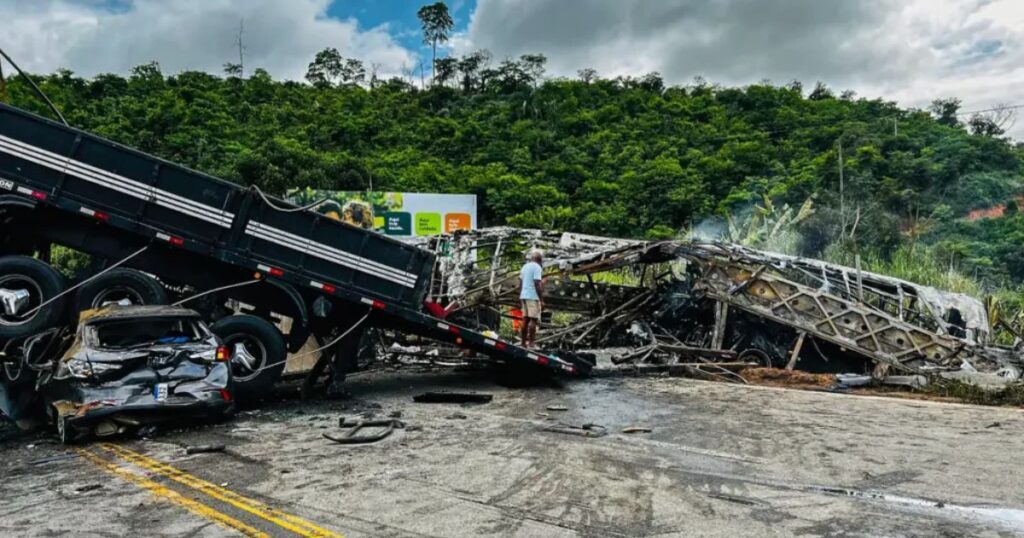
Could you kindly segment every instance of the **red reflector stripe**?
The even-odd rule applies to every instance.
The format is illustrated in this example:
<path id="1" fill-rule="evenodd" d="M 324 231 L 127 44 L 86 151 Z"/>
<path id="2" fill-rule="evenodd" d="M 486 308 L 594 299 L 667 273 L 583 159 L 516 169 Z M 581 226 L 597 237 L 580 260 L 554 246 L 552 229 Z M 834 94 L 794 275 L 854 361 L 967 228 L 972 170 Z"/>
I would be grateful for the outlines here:
<path id="1" fill-rule="evenodd" d="M 501 350 L 502 350 L 506 349 L 507 345 L 503 342 L 498 341 L 495 344 L 496 349 Z"/>
<path id="2" fill-rule="evenodd" d="M 109 215 L 103 212 L 97 211 L 95 211 L 93 215 L 97 220 L 106 221 L 110 220 L 109 219 Z"/>
<path id="3" fill-rule="evenodd" d="M 279 268 L 275 268 L 271 267 L 269 271 L 270 275 L 277 277 L 280 277 L 284 275 L 284 271 Z"/>
<path id="4" fill-rule="evenodd" d="M 179 237 L 175 237 L 173 236 L 169 238 L 169 242 L 173 245 L 178 246 L 183 246 L 184 244 L 184 239 Z"/>
<path id="5" fill-rule="evenodd" d="M 231 395 L 229 391 L 225 389 L 220 389 L 220 392 L 219 390 L 221 396 L 224 401 L 231 401 Z"/>
<path id="6" fill-rule="evenodd" d="M 322 288 L 321 288 L 324 292 L 333 294 L 336 290 L 336 287 L 332 285 L 328 284 L 323 284 Z"/>
<path id="7" fill-rule="evenodd" d="M 31 196 L 39 200 L 46 200 L 49 196 L 45 193 L 40 191 L 31 191 Z"/>
<path id="8" fill-rule="evenodd" d="M 546 357 L 542 356 L 538 356 L 537 361 L 538 365 L 548 365 L 550 360 Z"/>
<path id="9" fill-rule="evenodd" d="M 372 307 L 375 309 L 383 309 L 386 307 L 386 303 L 383 302 L 378 300 L 374 300 L 372 303 Z"/>

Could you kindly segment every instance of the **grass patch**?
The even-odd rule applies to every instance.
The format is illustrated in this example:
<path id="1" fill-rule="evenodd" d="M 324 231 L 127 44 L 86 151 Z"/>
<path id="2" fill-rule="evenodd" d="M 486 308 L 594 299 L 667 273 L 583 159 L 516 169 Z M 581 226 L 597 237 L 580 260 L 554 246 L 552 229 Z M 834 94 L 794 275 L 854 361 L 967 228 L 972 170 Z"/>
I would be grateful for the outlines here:
<path id="1" fill-rule="evenodd" d="M 999 389 L 987 388 L 957 380 L 936 380 L 918 391 L 922 393 L 939 397 L 954 398 L 965 403 L 992 406 L 1011 406 L 1024 407 L 1024 383 L 1019 382 L 1007 385 Z"/>

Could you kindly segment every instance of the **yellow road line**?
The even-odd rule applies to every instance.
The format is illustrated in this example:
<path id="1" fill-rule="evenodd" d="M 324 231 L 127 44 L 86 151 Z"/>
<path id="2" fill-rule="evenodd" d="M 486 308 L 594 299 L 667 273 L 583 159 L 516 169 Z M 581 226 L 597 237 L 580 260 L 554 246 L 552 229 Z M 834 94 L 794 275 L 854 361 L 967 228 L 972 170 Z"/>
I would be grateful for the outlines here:
<path id="1" fill-rule="evenodd" d="M 99 446 L 114 455 L 147 470 L 194 489 L 216 499 L 305 537 L 332 538 L 345 538 L 339 533 L 325 529 L 313 523 L 269 506 L 260 501 L 245 497 L 235 492 L 204 480 L 157 460 L 118 445 L 103 443 Z"/>
<path id="2" fill-rule="evenodd" d="M 179 506 L 196 515 L 230 529 L 238 531 L 247 537 L 269 538 L 269 535 L 238 520 L 194 500 L 184 496 L 154 481 L 134 473 L 100 457 L 89 451 L 82 449 L 76 449 L 79 455 L 106 471 L 124 480 L 135 484 L 147 490 L 155 496 Z"/>

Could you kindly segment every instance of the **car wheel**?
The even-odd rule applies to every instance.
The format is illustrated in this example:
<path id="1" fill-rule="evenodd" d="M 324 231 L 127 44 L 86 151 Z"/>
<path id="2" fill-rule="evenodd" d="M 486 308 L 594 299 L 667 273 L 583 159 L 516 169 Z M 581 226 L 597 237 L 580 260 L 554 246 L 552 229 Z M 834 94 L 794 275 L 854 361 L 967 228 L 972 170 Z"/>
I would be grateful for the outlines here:
<path id="1" fill-rule="evenodd" d="M 37 311 L 33 312 L 39 306 L 63 292 L 65 288 L 65 278 L 51 266 L 39 260 L 25 256 L 9 256 L 0 258 L 0 316 L 0 339 L 10 339 L 32 335 L 59 324 L 65 311 L 66 301 L 64 297 L 58 298 Z"/>
<path id="2" fill-rule="evenodd" d="M 82 286 L 78 293 L 76 305 L 79 312 L 112 304 L 133 305 L 161 305 L 169 303 L 167 293 L 162 284 L 146 274 L 136 270 L 117 268 L 101 275 L 94 280 Z"/>
<path id="3" fill-rule="evenodd" d="M 740 362 L 750 362 L 755 363 L 762 367 L 770 368 L 774 367 L 772 359 L 765 351 L 755 348 L 748 348 L 740 353 L 736 359 Z"/>
<path id="4" fill-rule="evenodd" d="M 268 392 L 284 370 L 287 353 L 284 336 L 273 324 L 259 317 L 250 315 L 233 315 L 221 319 L 212 325 L 211 329 L 229 350 L 232 376 L 236 397 L 242 401 L 255 399 Z"/>

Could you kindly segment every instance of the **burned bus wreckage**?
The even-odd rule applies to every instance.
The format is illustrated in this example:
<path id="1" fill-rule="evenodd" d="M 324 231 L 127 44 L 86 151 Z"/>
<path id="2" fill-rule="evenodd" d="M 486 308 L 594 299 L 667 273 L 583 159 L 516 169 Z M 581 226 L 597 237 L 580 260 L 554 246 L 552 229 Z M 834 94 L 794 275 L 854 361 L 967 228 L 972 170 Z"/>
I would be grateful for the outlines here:
<path id="1" fill-rule="evenodd" d="M 636 241 L 501 227 L 433 239 L 427 246 L 440 253 L 431 286 L 432 297 L 453 316 L 474 317 L 484 324 L 498 325 L 498 316 L 516 321 L 518 302 L 518 271 L 529 248 L 545 251 L 545 305 L 554 315 L 542 324 L 538 345 L 575 351 L 601 349 L 621 368 L 682 365 L 699 374 L 742 380 L 733 367 L 753 365 L 847 375 L 851 383 L 900 377 L 920 385 L 937 376 L 963 379 L 981 385 L 1001 385 L 1021 379 L 1022 361 L 1018 337 L 1015 347 L 996 345 L 984 303 L 975 298 L 822 261 L 771 253 L 733 244 L 699 241 Z"/>

